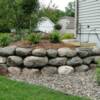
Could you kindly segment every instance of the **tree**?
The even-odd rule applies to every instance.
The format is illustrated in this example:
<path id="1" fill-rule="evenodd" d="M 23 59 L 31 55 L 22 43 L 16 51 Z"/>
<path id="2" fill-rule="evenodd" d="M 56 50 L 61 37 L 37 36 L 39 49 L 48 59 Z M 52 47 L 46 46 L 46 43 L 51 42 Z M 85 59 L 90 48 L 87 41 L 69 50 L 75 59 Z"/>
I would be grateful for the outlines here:
<path id="1" fill-rule="evenodd" d="M 69 16 L 74 17 L 75 15 L 75 1 L 73 2 L 69 2 L 68 7 L 65 8 L 66 11 L 65 12 L 67 16 Z"/>
<path id="2" fill-rule="evenodd" d="M 42 17 L 46 16 L 47 17 L 55 23 L 57 23 L 57 21 L 58 21 L 60 17 L 64 16 L 66 14 L 64 12 L 57 9 L 51 8 L 47 8 L 49 7 L 46 8 L 42 8 L 40 11 L 40 17 Z"/>
<path id="3" fill-rule="evenodd" d="M 37 19 L 38 19 L 37 12 L 39 9 L 39 5 L 38 0 L 0 0 L 0 22 L 3 22 L 1 23 L 3 24 L 0 23 L 0 27 L 4 27 L 5 25 L 8 29 L 15 28 L 16 28 L 17 33 L 20 33 L 20 30 L 26 28 L 34 27 L 36 23 L 35 23 Z M 34 20 L 35 22 L 33 22 Z"/>

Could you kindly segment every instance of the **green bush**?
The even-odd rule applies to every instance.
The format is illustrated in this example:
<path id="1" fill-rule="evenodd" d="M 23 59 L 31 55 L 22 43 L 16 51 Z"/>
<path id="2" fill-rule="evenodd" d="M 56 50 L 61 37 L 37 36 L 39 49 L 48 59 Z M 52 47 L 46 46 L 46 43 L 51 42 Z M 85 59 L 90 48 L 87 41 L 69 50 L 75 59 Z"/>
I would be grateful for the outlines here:
<path id="1" fill-rule="evenodd" d="M 61 36 L 59 32 L 57 31 L 53 31 L 50 35 L 50 41 L 54 43 L 59 43 L 61 39 Z"/>
<path id="2" fill-rule="evenodd" d="M 55 30 L 61 30 L 62 26 L 59 24 L 57 24 L 54 26 Z"/>
<path id="3" fill-rule="evenodd" d="M 67 34 L 62 35 L 62 39 L 73 39 L 74 38 L 74 34 L 70 33 L 65 33 Z"/>
<path id="4" fill-rule="evenodd" d="M 11 38 L 10 34 L 3 33 L 1 34 L 0 35 L 0 46 L 5 46 L 9 45 L 12 41 L 12 36 Z"/>
<path id="5" fill-rule="evenodd" d="M 34 34 L 32 33 L 27 35 L 26 35 L 25 39 L 33 43 L 34 44 L 39 43 L 42 38 L 41 34 L 35 33 Z"/>

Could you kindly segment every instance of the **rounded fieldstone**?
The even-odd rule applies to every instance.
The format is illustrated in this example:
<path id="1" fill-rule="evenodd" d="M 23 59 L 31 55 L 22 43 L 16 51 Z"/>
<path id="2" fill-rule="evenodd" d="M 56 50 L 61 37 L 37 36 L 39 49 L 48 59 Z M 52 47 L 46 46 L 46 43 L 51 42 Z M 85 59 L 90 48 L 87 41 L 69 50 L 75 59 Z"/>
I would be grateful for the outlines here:
<path id="1" fill-rule="evenodd" d="M 21 69 L 17 67 L 8 67 L 8 71 L 10 76 L 20 76 L 21 73 Z"/>
<path id="2" fill-rule="evenodd" d="M 68 75 L 74 72 L 74 68 L 70 66 L 60 66 L 58 69 L 58 73 L 62 75 Z"/>
<path id="3" fill-rule="evenodd" d="M 47 52 L 48 57 L 54 58 L 57 57 L 57 50 L 53 49 L 48 49 Z"/>
<path id="4" fill-rule="evenodd" d="M 46 49 L 40 48 L 39 49 L 35 49 L 32 51 L 32 55 L 35 56 L 41 56 L 39 57 L 43 56 L 46 56 Z"/>
<path id="5" fill-rule="evenodd" d="M 63 57 L 56 57 L 58 58 L 51 59 L 49 60 L 49 64 L 53 66 L 58 66 L 65 65 L 67 62 L 67 58 Z"/>
<path id="6" fill-rule="evenodd" d="M 6 66 L 7 65 L 2 64 L 4 65 L 0 64 L 0 75 L 5 75 L 3 76 L 8 75 L 8 70 Z"/>
<path id="7" fill-rule="evenodd" d="M 68 48 L 61 48 L 59 49 L 58 50 L 58 54 L 60 57 L 64 57 L 64 56 L 68 57 L 72 57 L 76 56 L 77 53 L 76 50 L 72 50 Z"/>
<path id="8" fill-rule="evenodd" d="M 14 54 L 16 47 L 3 47 L 5 48 L 0 48 L 0 56 L 12 56 Z"/>
<path id="9" fill-rule="evenodd" d="M 80 65 L 82 66 L 78 66 L 74 69 L 78 72 L 84 72 L 89 70 L 89 67 L 86 65 Z"/>
<path id="10" fill-rule="evenodd" d="M 67 64 L 70 66 L 74 66 L 81 65 L 83 62 L 81 58 L 79 57 L 75 57 L 67 61 Z"/>
<path id="11" fill-rule="evenodd" d="M 26 79 L 38 77 L 40 74 L 40 73 L 39 69 L 31 69 L 25 68 L 22 70 L 21 77 L 24 79 Z"/>
<path id="12" fill-rule="evenodd" d="M 84 50 L 80 50 L 80 48 L 77 52 L 77 54 L 81 57 L 87 57 L 89 53 L 87 52 L 89 51 Z"/>
<path id="13" fill-rule="evenodd" d="M 40 57 L 32 56 L 28 56 L 30 57 L 26 57 L 24 60 L 24 65 L 27 67 L 42 67 L 48 64 L 48 58 L 46 57 Z"/>
<path id="14" fill-rule="evenodd" d="M 27 56 L 31 54 L 32 53 L 32 49 L 28 48 L 16 48 L 16 55 L 21 56 Z"/>
<path id="15" fill-rule="evenodd" d="M 41 71 L 43 76 L 44 75 L 53 75 L 58 73 L 57 68 L 55 67 L 49 66 L 44 67 Z"/>
<path id="16" fill-rule="evenodd" d="M 6 57 L 0 57 L 0 64 L 5 64 L 7 60 Z"/>
<path id="17" fill-rule="evenodd" d="M 7 60 L 7 64 L 10 66 L 17 66 L 15 67 L 22 65 L 23 61 L 23 59 L 21 57 L 17 56 L 9 56 Z"/>
<path id="18" fill-rule="evenodd" d="M 93 54 L 98 55 L 100 55 L 100 48 L 95 48 L 92 50 Z"/>
<path id="19" fill-rule="evenodd" d="M 91 56 L 91 57 L 84 58 L 83 61 L 84 64 L 88 65 L 93 62 L 94 62 L 94 57 Z"/>
<path id="20" fill-rule="evenodd" d="M 100 62 L 100 56 L 95 56 L 94 59 L 95 64 L 96 63 Z"/>

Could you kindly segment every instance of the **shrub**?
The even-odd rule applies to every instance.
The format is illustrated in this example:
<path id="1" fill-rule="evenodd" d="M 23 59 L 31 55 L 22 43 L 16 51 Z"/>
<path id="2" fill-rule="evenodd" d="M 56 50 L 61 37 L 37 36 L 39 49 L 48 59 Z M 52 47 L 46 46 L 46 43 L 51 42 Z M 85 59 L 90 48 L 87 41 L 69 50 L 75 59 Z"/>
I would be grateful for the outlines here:
<path id="1" fill-rule="evenodd" d="M 34 33 L 33 35 L 32 33 L 27 35 L 26 35 L 25 39 L 33 43 L 34 44 L 39 43 L 42 38 L 41 34 L 35 33 L 37 34 Z"/>
<path id="2" fill-rule="evenodd" d="M 62 26 L 59 24 L 57 24 L 54 26 L 55 30 L 61 30 Z"/>
<path id="3" fill-rule="evenodd" d="M 0 46 L 5 46 L 9 45 L 12 41 L 12 39 L 10 35 L 11 34 L 3 33 L 1 34 L 0 35 Z"/>
<path id="4" fill-rule="evenodd" d="M 62 38 L 63 39 L 73 39 L 74 38 L 74 34 L 70 33 L 67 33 L 63 35 Z"/>
<path id="5" fill-rule="evenodd" d="M 60 42 L 61 38 L 60 33 L 57 31 L 55 31 L 51 33 L 50 36 L 50 41 L 54 43 L 56 43 Z"/>

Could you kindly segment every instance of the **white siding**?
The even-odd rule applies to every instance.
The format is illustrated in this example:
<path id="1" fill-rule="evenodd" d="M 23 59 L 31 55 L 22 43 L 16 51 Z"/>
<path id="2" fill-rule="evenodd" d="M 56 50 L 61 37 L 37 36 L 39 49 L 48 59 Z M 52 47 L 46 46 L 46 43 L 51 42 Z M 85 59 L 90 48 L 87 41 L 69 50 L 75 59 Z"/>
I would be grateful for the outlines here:
<path id="1" fill-rule="evenodd" d="M 94 32 L 99 33 L 100 33 L 100 0 L 79 0 L 79 14 L 78 12 L 79 16 L 78 15 L 79 19 L 78 18 L 79 23 L 78 26 L 80 27 L 81 24 L 81 33 L 96 33 Z M 97 29 L 96 30 L 96 31 L 93 30 Z M 80 33 L 80 31 L 77 32 Z M 90 26 L 89 28 L 87 27 Z"/>

